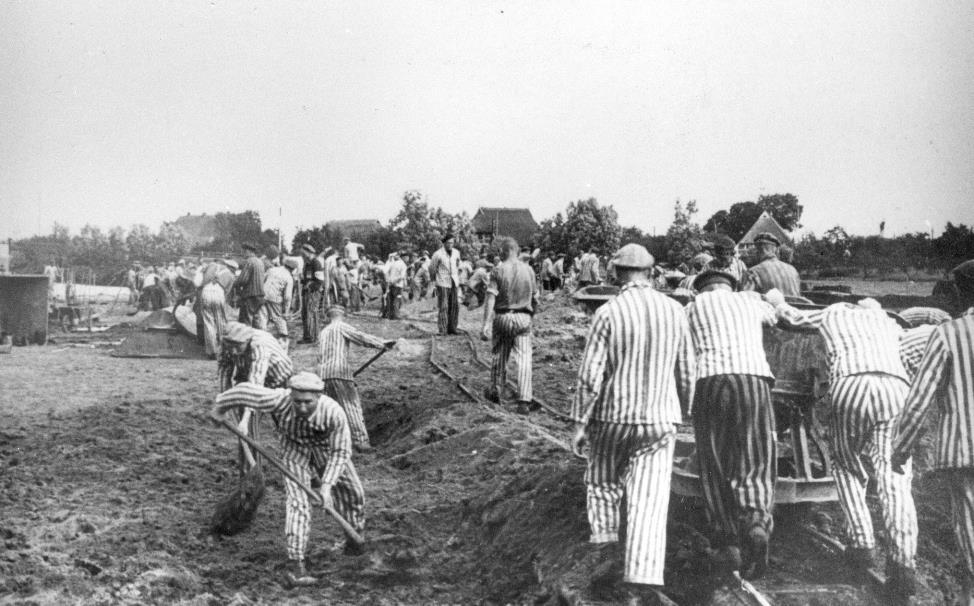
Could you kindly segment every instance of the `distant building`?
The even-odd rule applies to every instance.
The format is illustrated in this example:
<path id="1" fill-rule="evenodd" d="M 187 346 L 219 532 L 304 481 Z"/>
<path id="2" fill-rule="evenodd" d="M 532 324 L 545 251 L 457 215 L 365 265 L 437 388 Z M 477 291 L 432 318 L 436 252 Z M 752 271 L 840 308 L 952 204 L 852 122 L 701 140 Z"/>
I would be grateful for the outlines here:
<path id="1" fill-rule="evenodd" d="M 191 248 L 204 248 L 211 244 L 218 236 L 216 215 L 208 215 L 204 213 L 200 215 L 185 214 L 172 222 L 181 232 L 189 244 Z"/>
<path id="2" fill-rule="evenodd" d="M 766 232 L 772 234 L 780 241 L 782 245 L 794 246 L 792 238 L 788 234 L 774 218 L 765 210 L 746 233 L 738 242 L 738 249 L 742 256 L 751 252 L 754 248 L 754 238 L 761 233 Z"/>
<path id="3" fill-rule="evenodd" d="M 539 228 L 529 209 L 525 208 L 485 207 L 480 207 L 471 221 L 473 231 L 478 241 L 485 244 L 492 242 L 497 237 L 505 236 L 513 238 L 521 245 L 530 245 Z"/>
<path id="4" fill-rule="evenodd" d="M 360 243 L 366 239 L 372 234 L 382 228 L 382 226 L 379 220 L 371 219 L 365 219 L 361 220 L 356 220 L 330 221 L 324 226 L 331 231 L 340 231 L 344 237 L 349 237 L 352 241 Z"/>

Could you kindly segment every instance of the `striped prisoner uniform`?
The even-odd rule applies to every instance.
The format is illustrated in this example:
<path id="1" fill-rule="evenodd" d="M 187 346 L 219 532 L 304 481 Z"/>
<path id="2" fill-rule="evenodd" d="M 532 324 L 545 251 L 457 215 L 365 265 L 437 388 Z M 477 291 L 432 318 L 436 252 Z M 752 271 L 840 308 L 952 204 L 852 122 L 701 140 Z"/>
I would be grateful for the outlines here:
<path id="1" fill-rule="evenodd" d="M 912 307 L 899 312 L 899 316 L 908 322 L 913 327 L 917 327 L 923 325 L 938 325 L 951 320 L 950 314 L 945 311 L 938 308 L 928 307 Z"/>
<path id="2" fill-rule="evenodd" d="M 320 397 L 315 411 L 306 419 L 295 412 L 291 404 L 290 391 L 286 389 L 268 389 L 252 383 L 242 383 L 218 395 L 216 401 L 219 408 L 243 406 L 259 412 L 269 412 L 279 433 L 285 465 L 307 486 L 313 478 L 320 479 L 321 484 L 330 486 L 335 508 L 353 527 L 360 531 L 364 528 L 364 490 L 351 459 L 351 439 L 345 415 L 338 403 L 324 395 Z M 285 478 L 286 498 L 285 536 L 289 560 L 303 560 L 307 550 L 311 518 L 308 495 L 289 479 Z"/>
<path id="3" fill-rule="evenodd" d="M 894 445 L 896 456 L 903 459 L 909 456 L 922 431 L 924 418 L 935 398 L 938 400 L 940 415 L 936 434 L 934 467 L 951 474 L 951 498 L 954 526 L 959 546 L 964 556 L 968 574 L 974 578 L 974 307 L 959 318 L 936 327 L 931 335 L 916 377 L 907 396 Z"/>
<path id="4" fill-rule="evenodd" d="M 923 324 L 916 327 L 902 331 L 900 335 L 900 357 L 904 367 L 911 381 L 915 378 L 929 339 L 935 328 L 935 326 L 928 324 Z"/>
<path id="5" fill-rule="evenodd" d="M 754 526 L 761 526 L 770 535 L 773 529 L 772 509 L 777 474 L 775 428 L 771 391 L 774 378 L 767 361 L 763 343 L 763 327 L 776 324 L 775 309 L 754 292 L 736 292 L 715 290 L 699 294 L 686 308 L 696 356 L 696 382 L 693 406 L 693 417 L 701 479 L 709 514 L 717 530 L 717 544 L 738 546 Z"/>
<path id="6" fill-rule="evenodd" d="M 591 451 L 584 479 L 587 491 L 587 508 L 593 544 L 618 541 L 619 505 L 625 495 L 627 504 L 625 582 L 663 585 L 667 510 L 677 422 L 682 421 L 681 408 L 688 411 L 692 396 L 693 354 L 687 318 L 679 303 L 655 291 L 647 281 L 625 284 L 619 295 L 597 310 L 591 324 L 579 372 L 571 416 L 576 423 L 588 426 Z"/>
<path id="7" fill-rule="evenodd" d="M 445 246 L 434 252 L 431 258 L 429 268 L 430 279 L 434 282 L 438 304 L 438 331 L 440 335 L 456 334 L 459 315 L 460 269 L 460 252 L 454 247 L 447 253 Z"/>
<path id="8" fill-rule="evenodd" d="M 798 271 L 791 265 L 781 260 L 776 256 L 772 256 L 761 261 L 749 269 L 746 274 L 749 288 L 763 294 L 775 287 L 786 296 L 800 297 L 801 280 Z"/>
<path id="9" fill-rule="evenodd" d="M 294 371 L 292 362 L 277 340 L 265 331 L 255 329 L 248 345 L 243 354 L 235 355 L 226 349 L 220 356 L 218 365 L 221 390 L 225 390 L 240 382 L 249 382 L 268 387 L 284 387 Z"/>
<path id="10" fill-rule="evenodd" d="M 318 373 L 325 383 L 325 393 L 339 403 L 346 413 L 353 442 L 357 447 L 366 447 L 370 445 L 359 394 L 348 361 L 349 343 L 355 343 L 362 346 L 382 349 L 385 345 L 383 341 L 358 329 L 339 319 L 332 319 L 319 334 L 319 352 Z"/>
<path id="11" fill-rule="evenodd" d="M 519 260 L 501 262 L 491 273 L 487 293 L 495 296 L 492 330 L 492 350 L 491 385 L 500 394 L 506 381 L 508 360 L 513 352 L 517 373 L 517 383 L 518 400 L 528 402 L 533 398 L 532 358 L 533 354 L 531 336 L 532 319 L 537 291 L 535 275 L 530 266 Z"/>
<path id="12" fill-rule="evenodd" d="M 732 258 L 728 264 L 724 266 L 724 259 L 717 257 L 706 263 L 701 271 L 712 270 L 718 270 L 733 276 L 737 281 L 737 290 L 750 290 L 750 280 L 749 271 L 745 263 L 738 258 Z"/>
<path id="13" fill-rule="evenodd" d="M 900 357 L 900 326 L 881 309 L 870 309 L 847 303 L 836 303 L 824 309 L 804 313 L 787 305 L 778 306 L 779 317 L 794 325 L 809 325 L 817 327 L 824 338 L 830 365 L 831 437 L 833 445 L 834 473 L 841 504 L 846 515 L 848 533 L 854 547 L 871 548 L 875 545 L 872 523 L 866 502 L 867 473 L 862 464 L 861 456 L 869 459 L 877 486 L 885 528 L 890 539 L 890 557 L 894 562 L 913 569 L 917 545 L 917 519 L 911 491 L 911 471 L 909 463 L 904 466 L 904 475 L 893 472 L 891 463 L 893 436 L 909 387 L 908 377 Z"/>

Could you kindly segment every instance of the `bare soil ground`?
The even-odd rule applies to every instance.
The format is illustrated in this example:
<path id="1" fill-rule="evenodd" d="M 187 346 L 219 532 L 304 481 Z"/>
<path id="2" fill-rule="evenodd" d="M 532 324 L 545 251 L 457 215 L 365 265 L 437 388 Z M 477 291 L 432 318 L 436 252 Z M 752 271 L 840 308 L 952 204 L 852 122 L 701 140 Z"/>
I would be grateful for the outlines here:
<path id="1" fill-rule="evenodd" d="M 571 425 L 557 414 L 567 412 L 588 320 L 562 297 L 548 299 L 535 321 L 535 392 L 551 409 L 524 418 L 479 396 L 489 379 L 487 344 L 464 335 L 433 339 L 435 317 L 430 299 L 406 305 L 407 321 L 381 321 L 371 309 L 350 319 L 363 330 L 400 342 L 358 378 L 375 453 L 355 456 L 367 497 L 369 553 L 355 558 L 340 555 L 341 531 L 321 512 L 314 513 L 310 566 L 321 580 L 313 587 L 291 587 L 282 573 L 284 493 L 280 475 L 268 471 L 268 489 L 251 529 L 233 537 L 215 537 L 206 530 L 215 505 L 236 483 L 235 440 L 205 419 L 217 386 L 215 361 L 112 358 L 107 347 L 58 345 L 20 348 L 0 360 L 0 591 L 0 603 L 21 604 L 326 604 L 610 604 L 619 601 L 619 553 L 611 550 L 607 559 L 587 543 L 582 464 L 566 450 Z M 777 509 L 771 572 L 755 585 L 776 604 L 883 604 L 886 598 L 801 530 L 808 524 L 834 522 L 832 531 L 841 538 L 841 514 L 835 505 Z M 741 603 L 742 595 L 713 587 L 696 551 L 704 524 L 699 501 L 672 498 L 667 586 L 679 603 Z M 956 555 L 946 502 L 936 477 L 919 478 L 915 492 L 921 517 L 921 603 L 942 603 L 956 592 Z M 313 369 L 316 352 L 307 345 L 292 350 L 298 369 Z M 461 325 L 476 337 L 482 310 L 462 311 Z M 270 422 L 265 421 L 264 442 L 277 450 Z M 364 362 L 374 351 L 353 348 L 354 363 Z M 430 363 L 431 357 L 466 388 L 466 392 Z"/>

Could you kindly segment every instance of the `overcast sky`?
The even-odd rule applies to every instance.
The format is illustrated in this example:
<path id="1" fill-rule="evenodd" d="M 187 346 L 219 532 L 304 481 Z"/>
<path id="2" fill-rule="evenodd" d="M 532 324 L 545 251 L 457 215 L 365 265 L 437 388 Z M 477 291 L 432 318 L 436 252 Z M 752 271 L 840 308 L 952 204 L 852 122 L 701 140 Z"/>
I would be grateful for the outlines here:
<path id="1" fill-rule="evenodd" d="M 564 209 L 568 202 L 593 196 L 618 210 L 621 223 L 661 232 L 670 224 L 674 200 L 698 200 L 701 223 L 720 208 L 767 193 L 791 192 L 805 205 L 804 225 L 819 233 L 839 223 L 853 233 L 875 233 L 884 219 L 888 234 L 942 228 L 947 221 L 974 224 L 974 2 L 564 2 L 93 2 L 0 2 L 0 237 L 48 233 L 56 220 L 76 231 L 89 222 L 104 228 L 144 223 L 153 228 L 184 213 L 259 210 L 267 227 L 276 227 L 280 205 L 286 232 L 332 219 L 392 218 L 406 189 L 421 189 L 433 205 L 473 215 L 479 205 L 528 206 L 538 221 Z"/>

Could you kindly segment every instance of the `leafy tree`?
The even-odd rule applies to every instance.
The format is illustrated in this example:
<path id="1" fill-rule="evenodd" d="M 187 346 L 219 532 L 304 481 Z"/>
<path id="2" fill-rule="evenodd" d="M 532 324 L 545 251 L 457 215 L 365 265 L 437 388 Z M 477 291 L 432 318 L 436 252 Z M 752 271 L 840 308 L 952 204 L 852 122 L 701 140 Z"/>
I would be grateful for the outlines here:
<path id="1" fill-rule="evenodd" d="M 693 221 L 693 216 L 698 212 L 696 200 L 689 200 L 685 205 L 677 198 L 674 207 L 674 220 L 667 232 L 665 239 L 666 258 L 673 264 L 678 264 L 687 262 L 701 250 L 701 244 L 703 240 L 702 231 L 698 223 Z"/>
<path id="2" fill-rule="evenodd" d="M 655 260 L 665 260 L 667 252 L 666 241 L 666 235 L 655 236 L 647 233 L 635 226 L 631 226 L 622 229 L 620 242 L 620 246 L 630 243 L 635 243 L 643 246 L 653 255 Z"/>
<path id="3" fill-rule="evenodd" d="M 138 224 L 131 227 L 126 238 L 126 243 L 131 256 L 133 260 L 145 262 L 155 262 L 155 257 L 154 252 L 155 244 L 153 236 L 151 232 L 147 226 L 143 224 Z"/>
<path id="4" fill-rule="evenodd" d="M 543 249 L 557 253 L 562 252 L 569 256 L 574 256 L 586 250 L 591 250 L 600 255 L 610 255 L 618 249 L 622 231 L 618 223 L 618 215 L 612 206 L 600 206 L 595 197 L 570 203 L 567 208 L 565 218 L 559 212 L 554 218 L 543 220 L 540 225 L 538 243 Z"/>
<path id="5" fill-rule="evenodd" d="M 159 258 L 170 259 L 182 256 L 188 253 L 191 248 L 182 231 L 173 223 L 165 222 L 161 227 L 158 234 L 154 237 L 154 257 Z"/>
<path id="6" fill-rule="evenodd" d="M 401 209 L 389 224 L 389 228 L 395 233 L 400 244 L 415 251 L 423 251 L 432 252 L 441 246 L 440 238 L 449 231 L 455 235 L 458 248 L 467 248 L 473 241 L 470 220 L 465 213 L 455 215 L 446 212 L 439 208 L 430 208 L 424 199 L 423 194 L 415 189 L 404 192 Z"/>
<path id="7" fill-rule="evenodd" d="M 704 231 L 724 233 L 736 241 L 743 237 L 765 210 L 788 232 L 801 227 L 800 220 L 803 208 L 798 202 L 797 197 L 792 194 L 761 195 L 757 202 L 749 201 L 739 202 L 732 205 L 729 210 L 720 210 L 710 217 L 703 227 Z"/>
<path id="8" fill-rule="evenodd" d="M 974 232 L 964 224 L 955 225 L 949 221 L 943 233 L 933 241 L 933 248 L 936 255 L 941 260 L 941 264 L 944 269 L 949 269 L 963 261 L 974 257 Z"/>

